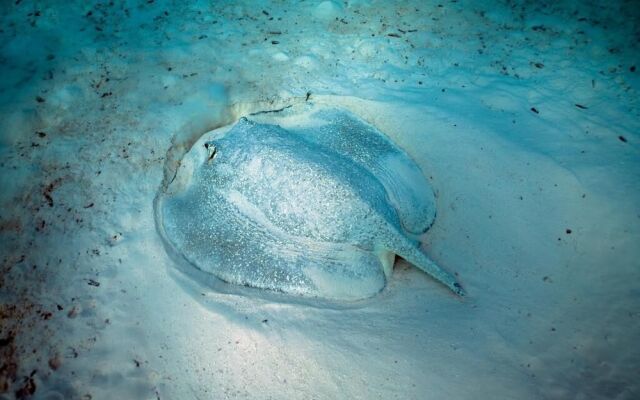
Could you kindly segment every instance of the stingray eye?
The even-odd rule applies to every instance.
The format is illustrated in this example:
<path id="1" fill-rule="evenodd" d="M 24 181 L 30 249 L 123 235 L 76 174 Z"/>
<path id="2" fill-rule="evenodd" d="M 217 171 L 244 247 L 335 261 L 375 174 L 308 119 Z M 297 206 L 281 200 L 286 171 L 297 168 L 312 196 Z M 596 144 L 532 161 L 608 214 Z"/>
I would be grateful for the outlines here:
<path id="1" fill-rule="evenodd" d="M 217 153 L 217 148 L 213 142 L 207 142 L 203 145 L 207 150 L 207 162 L 211 162 L 213 160 Z"/>

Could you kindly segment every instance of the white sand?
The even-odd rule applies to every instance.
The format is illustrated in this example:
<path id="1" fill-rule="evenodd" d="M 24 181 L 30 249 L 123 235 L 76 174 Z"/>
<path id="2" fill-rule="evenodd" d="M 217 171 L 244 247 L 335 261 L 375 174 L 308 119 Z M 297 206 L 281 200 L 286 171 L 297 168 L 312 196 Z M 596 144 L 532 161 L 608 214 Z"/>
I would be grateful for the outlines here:
<path id="1" fill-rule="evenodd" d="M 48 4 L 23 0 L 0 4 L 0 300 L 1 304 L 0 399 L 33 392 L 32 398 L 152 399 L 297 398 L 422 399 L 631 399 L 639 397 L 640 335 L 640 150 L 639 88 L 638 15 L 631 2 L 605 7 L 571 3 L 544 7 L 468 2 L 288 2 L 223 5 L 164 1 L 93 5 L 83 1 Z M 343 309 L 218 294 L 177 273 L 155 230 L 153 202 L 166 170 L 203 132 L 231 123 L 244 114 L 304 102 L 309 91 L 312 103 L 343 106 L 378 127 L 415 158 L 438 192 L 438 215 L 423 248 L 437 263 L 458 274 L 470 296 L 462 302 L 415 268 L 400 262 L 387 289 L 374 299 Z"/>

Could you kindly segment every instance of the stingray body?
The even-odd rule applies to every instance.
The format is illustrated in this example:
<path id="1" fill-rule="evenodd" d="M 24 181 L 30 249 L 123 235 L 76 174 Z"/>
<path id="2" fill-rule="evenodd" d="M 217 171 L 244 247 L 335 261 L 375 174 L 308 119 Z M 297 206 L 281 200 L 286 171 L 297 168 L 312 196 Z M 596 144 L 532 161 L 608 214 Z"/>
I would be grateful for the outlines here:
<path id="1" fill-rule="evenodd" d="M 382 289 L 391 273 L 396 253 L 461 295 L 463 291 L 454 278 L 435 264 L 419 250 L 412 235 L 424 232 L 432 223 L 435 211 L 432 191 L 411 159 L 378 132 L 345 113 L 337 113 L 349 121 L 351 126 L 333 115 L 332 122 L 315 129 L 286 130 L 276 125 L 262 124 L 242 119 L 221 136 L 205 142 L 191 153 L 173 188 L 169 188 L 161 203 L 162 223 L 166 238 L 174 248 L 198 269 L 212 274 L 225 282 L 299 295 L 341 300 L 354 300 L 373 296 Z M 419 185 L 420 189 L 412 189 L 408 183 Z"/>

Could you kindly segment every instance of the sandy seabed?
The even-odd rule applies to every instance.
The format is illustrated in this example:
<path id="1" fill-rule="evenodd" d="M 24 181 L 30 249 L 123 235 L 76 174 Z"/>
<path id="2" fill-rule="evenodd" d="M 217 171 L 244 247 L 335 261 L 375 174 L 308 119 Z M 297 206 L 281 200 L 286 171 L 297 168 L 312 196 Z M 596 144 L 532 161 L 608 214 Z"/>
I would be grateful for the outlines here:
<path id="1" fill-rule="evenodd" d="M 45 2 L 20 0 L 0 3 L 0 398 L 68 399 L 380 398 L 417 399 L 630 399 L 639 398 L 640 270 L 640 125 L 638 104 L 640 16 L 632 1 L 601 5 L 566 2 L 542 5 L 528 3 L 453 1 L 442 2 L 304 1 L 215 3 L 201 1 Z M 423 243 L 424 252 L 459 277 L 469 295 L 462 301 L 409 264 L 399 261 L 385 291 L 374 298 L 342 307 L 325 307 L 309 301 L 273 301 L 268 298 L 219 293 L 178 272 L 156 231 L 153 203 L 167 173 L 203 133 L 229 124 L 247 114 L 307 103 L 347 109 L 385 133 L 417 162 L 437 192 L 437 216 Z"/>

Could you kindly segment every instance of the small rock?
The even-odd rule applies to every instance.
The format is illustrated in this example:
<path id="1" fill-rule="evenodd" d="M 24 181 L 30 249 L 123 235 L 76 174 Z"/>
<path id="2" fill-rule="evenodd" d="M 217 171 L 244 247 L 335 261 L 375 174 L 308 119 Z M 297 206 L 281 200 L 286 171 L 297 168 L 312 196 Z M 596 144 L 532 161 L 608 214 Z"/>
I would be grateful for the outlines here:
<path id="1" fill-rule="evenodd" d="M 49 367 L 53 370 L 58 370 L 62 363 L 60 357 L 57 355 L 53 356 L 48 362 Z"/>

